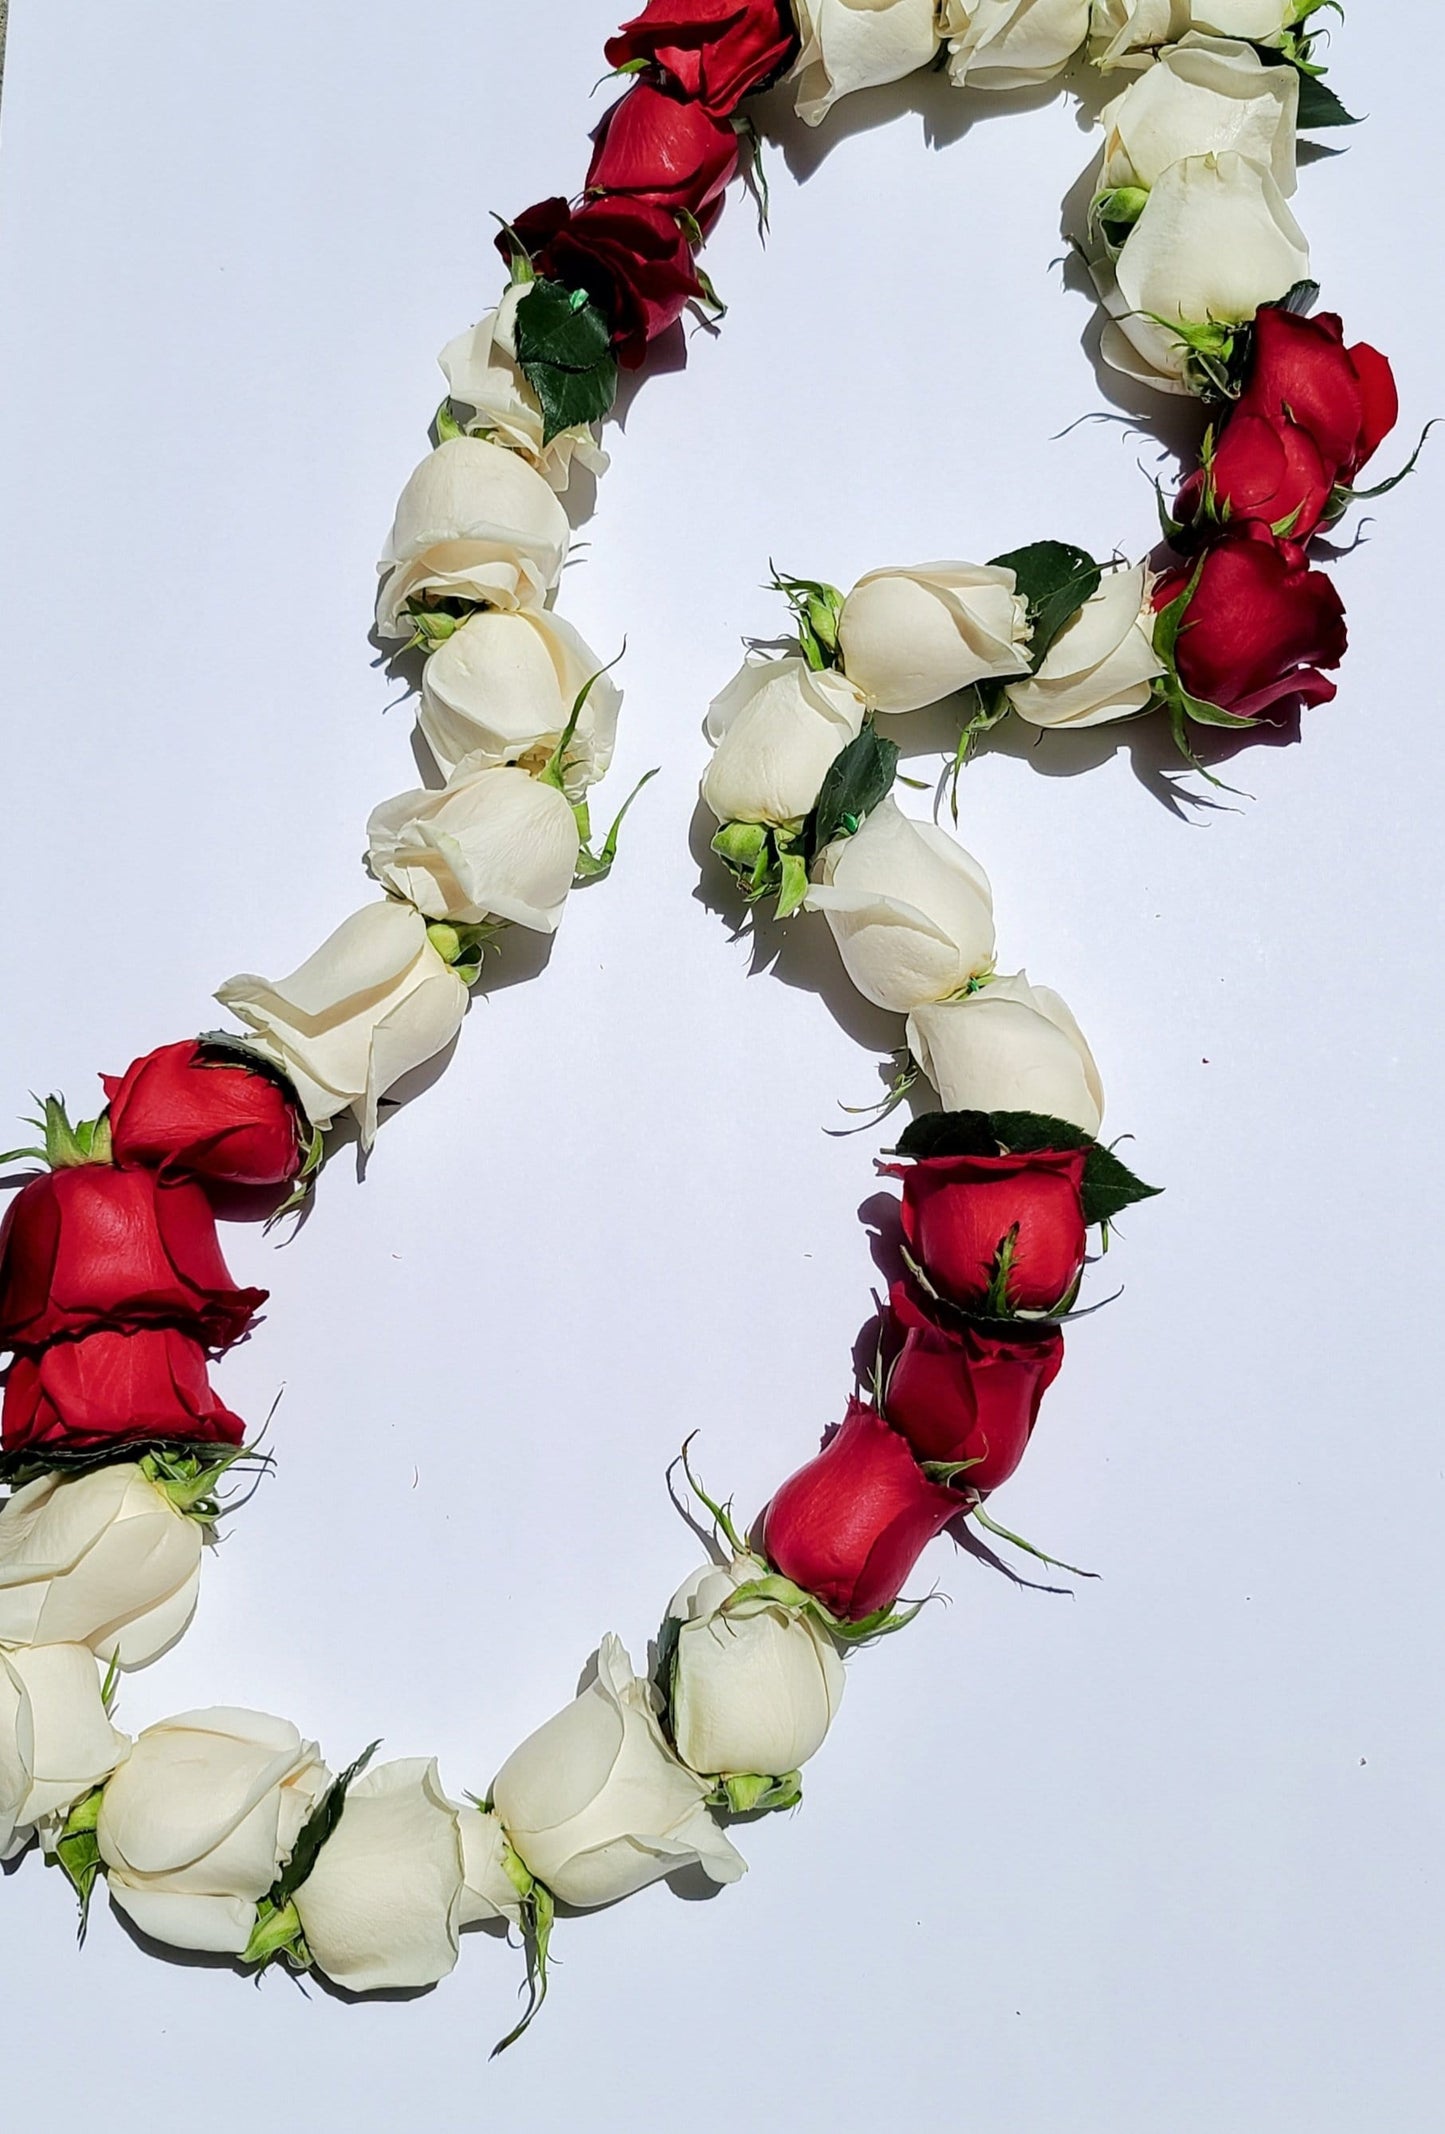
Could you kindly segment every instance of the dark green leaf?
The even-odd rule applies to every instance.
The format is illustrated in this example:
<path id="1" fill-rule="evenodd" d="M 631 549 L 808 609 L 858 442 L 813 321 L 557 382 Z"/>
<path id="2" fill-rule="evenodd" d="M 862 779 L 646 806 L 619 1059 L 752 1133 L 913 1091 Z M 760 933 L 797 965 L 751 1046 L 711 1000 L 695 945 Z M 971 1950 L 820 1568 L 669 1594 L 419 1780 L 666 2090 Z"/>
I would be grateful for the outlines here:
<path id="1" fill-rule="evenodd" d="M 886 797 L 894 784 L 900 752 L 896 744 L 880 737 L 870 719 L 829 767 L 810 818 L 806 843 L 811 858 L 841 835 L 853 835 L 866 817 Z"/>
<path id="2" fill-rule="evenodd" d="M 282 1870 L 269 1896 L 278 1910 L 283 1909 L 311 1874 L 323 1846 L 332 1835 L 340 1821 L 349 1789 L 364 1771 L 381 1744 L 376 1740 L 335 1779 L 303 1828 L 290 1859 Z"/>
<path id="3" fill-rule="evenodd" d="M 1301 71 L 1299 75 L 1300 88 L 1298 114 L 1298 127 L 1303 130 L 1355 125 L 1360 121 L 1349 112 L 1335 92 L 1320 77 Z"/>
<path id="4" fill-rule="evenodd" d="M 618 367 L 610 345 L 610 332 L 603 314 L 582 291 L 573 292 L 556 282 L 538 279 L 516 307 L 516 340 L 518 363 L 538 399 L 544 418 L 544 444 L 574 425 L 599 421 L 609 412 L 616 395 Z"/>
<path id="5" fill-rule="evenodd" d="M 1086 1152 L 1082 1199 L 1087 1224 L 1109 1224 L 1128 1206 L 1162 1191 L 1144 1183 L 1110 1150 L 1074 1124 L 1045 1115 L 1024 1112 L 992 1113 L 964 1111 L 925 1113 L 910 1124 L 897 1145 L 897 1154 L 921 1160 L 953 1156 L 1028 1153 L 1060 1149 L 1080 1149 Z"/>
<path id="6" fill-rule="evenodd" d="M 1102 568 L 1087 551 L 1068 543 L 1044 540 L 991 559 L 994 566 L 1014 570 L 1018 591 L 1027 603 L 1031 628 L 1030 667 L 1036 672 L 1061 629 L 1098 589 L 1102 579 Z"/>

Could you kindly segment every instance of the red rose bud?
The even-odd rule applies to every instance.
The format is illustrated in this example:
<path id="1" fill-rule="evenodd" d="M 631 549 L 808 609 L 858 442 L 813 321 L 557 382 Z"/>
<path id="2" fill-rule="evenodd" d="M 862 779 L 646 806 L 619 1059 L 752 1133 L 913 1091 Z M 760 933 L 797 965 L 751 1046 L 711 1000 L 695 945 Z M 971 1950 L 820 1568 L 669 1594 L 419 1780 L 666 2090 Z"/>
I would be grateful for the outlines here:
<path id="1" fill-rule="evenodd" d="M 699 104 L 683 100 L 645 81 L 637 84 L 606 114 L 598 130 L 586 184 L 588 193 L 625 195 L 701 219 L 720 198 L 736 170 L 739 156 L 738 134 L 730 123 L 712 118 Z"/>
<path id="2" fill-rule="evenodd" d="M 617 356 L 629 368 L 642 364 L 649 344 L 676 322 L 688 302 L 704 293 L 684 231 L 671 212 L 648 201 L 606 196 L 591 198 L 575 211 L 565 199 L 553 198 L 523 212 L 512 228 L 527 250 L 539 275 L 587 293 L 609 320 Z M 510 256 L 510 236 L 504 230 L 496 241 L 504 256 Z"/>
<path id="3" fill-rule="evenodd" d="M 903 1182 L 902 1227 L 909 1251 L 939 1295 L 962 1309 L 1003 1317 L 1022 1312 L 1049 1313 L 1067 1305 L 1084 1267 L 1087 1231 L 1082 1202 L 1085 1150 L 1043 1150 L 992 1157 L 971 1155 L 922 1159 L 882 1169 Z"/>
<path id="4" fill-rule="evenodd" d="M 0 1231 L 0 1348 L 32 1349 L 64 1337 L 100 1330 L 129 1331 L 148 1325 L 174 1325 L 214 1348 L 231 1344 L 242 1336 L 268 1293 L 235 1287 L 221 1254 L 213 1211 L 202 1187 L 189 1181 L 163 1182 L 151 1172 L 88 1164 L 43 1174 L 27 1185 L 16 1198 Z"/>
<path id="5" fill-rule="evenodd" d="M 903 1439 L 871 1408 L 854 1400 L 842 1425 L 824 1449 L 780 1487 L 764 1514 L 763 1543 L 773 1566 L 841 1619 L 856 1621 L 893 1607 L 925 1546 L 968 1506 L 966 1498 L 926 1477 Z"/>
<path id="6" fill-rule="evenodd" d="M 905 1438 L 918 1461 L 973 1464 L 956 1478 L 957 1487 L 986 1495 L 1006 1482 L 1019 1466 L 1037 1420 L 1043 1396 L 1059 1372 L 1064 1357 L 1063 1335 L 1055 1328 L 1033 1339 L 1001 1340 L 966 1327 L 956 1332 L 938 1325 L 919 1308 L 904 1284 L 898 1284 L 891 1296 L 891 1322 L 904 1341 L 891 1367 L 883 1406 L 888 1423 Z"/>
<path id="7" fill-rule="evenodd" d="M 1206 550 L 1201 564 L 1183 564 L 1160 579 L 1153 598 L 1160 611 L 1192 586 L 1174 652 L 1177 677 L 1192 697 L 1252 719 L 1282 700 L 1298 698 L 1307 705 L 1329 701 L 1337 690 L 1322 670 L 1339 666 L 1348 643 L 1343 605 L 1329 577 L 1308 567 L 1302 548 L 1276 539 L 1262 522 L 1248 521 L 1229 528 Z"/>
<path id="8" fill-rule="evenodd" d="M 5 1390 L 0 1445 L 6 1453 L 59 1449 L 83 1451 L 154 1440 L 241 1445 L 245 1425 L 224 1406 L 209 1383 L 203 1350 L 192 1338 L 170 1327 L 129 1332 L 102 1331 L 47 1347 L 36 1357 L 22 1356 L 12 1365 Z"/>
<path id="9" fill-rule="evenodd" d="M 101 1077 L 108 1099 L 114 1161 L 122 1167 L 140 1166 L 237 1187 L 281 1187 L 295 1178 L 304 1160 L 303 1127 L 297 1107 L 273 1076 L 230 1061 L 209 1059 L 201 1046 L 188 1040 L 158 1049 L 133 1064 L 122 1077 Z"/>
<path id="10" fill-rule="evenodd" d="M 604 46 L 608 63 L 617 70 L 647 60 L 657 67 L 713 118 L 727 118 L 743 98 L 778 73 L 795 52 L 797 41 L 786 0 L 650 0 L 641 14 L 628 23 Z"/>

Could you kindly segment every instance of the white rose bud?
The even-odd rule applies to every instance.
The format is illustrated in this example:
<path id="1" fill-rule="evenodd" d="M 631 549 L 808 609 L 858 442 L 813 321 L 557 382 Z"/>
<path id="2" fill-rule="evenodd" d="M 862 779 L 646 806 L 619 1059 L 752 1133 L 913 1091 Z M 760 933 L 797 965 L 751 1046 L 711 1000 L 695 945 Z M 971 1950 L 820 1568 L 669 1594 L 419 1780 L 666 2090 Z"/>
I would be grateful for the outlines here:
<path id="1" fill-rule="evenodd" d="M 954 85 L 1005 92 L 1046 82 L 1056 76 L 1085 42 L 1089 27 L 1089 0 L 942 0 L 941 23 L 950 51 L 948 74 Z"/>
<path id="2" fill-rule="evenodd" d="M 16 1491 L 0 1512 L 0 1645 L 80 1644 L 128 1669 L 144 1666 L 170 1647 L 188 1626 L 197 1604 L 203 1536 L 199 1523 L 181 1513 L 135 1464 L 118 1464 L 66 1479 L 50 1473 Z"/>
<path id="3" fill-rule="evenodd" d="M 0 1652 L 0 1861 L 21 1850 L 38 1822 L 60 1818 L 113 1772 L 129 1752 L 127 1738 L 112 1727 L 103 1703 L 100 1671 L 94 1653 L 82 1644 L 59 1644 Z"/>
<path id="4" fill-rule="evenodd" d="M 1018 673 L 1028 665 L 1027 603 L 1016 593 L 1015 575 L 1009 568 L 942 562 L 869 573 L 846 596 L 839 622 L 839 641 L 845 673 L 881 711 L 899 714 L 928 706 L 982 679 Z"/>
<path id="5" fill-rule="evenodd" d="M 930 65 L 940 44 L 933 0 L 791 0 L 802 47 L 789 79 L 797 82 L 796 109 L 806 124 L 818 126 L 841 96 L 895 81 Z"/>
<path id="6" fill-rule="evenodd" d="M 411 791 L 380 805 L 369 818 L 367 863 L 376 879 L 433 919 L 474 926 L 493 916 L 545 934 L 556 931 L 573 881 L 580 851 L 580 835 L 572 804 L 563 792 L 518 768 L 493 768 L 469 759 L 454 772 L 442 792 Z"/>
<path id="7" fill-rule="evenodd" d="M 515 336 L 517 307 L 532 285 L 516 284 L 507 289 L 499 306 L 474 326 L 448 343 L 438 358 L 452 401 L 474 412 L 469 428 L 485 429 L 499 444 L 523 456 L 558 493 L 567 489 L 574 461 L 599 477 L 609 466 L 608 454 L 599 447 L 590 426 L 572 426 L 544 444 L 544 422 L 540 405 L 518 363 Z"/>
<path id="8" fill-rule="evenodd" d="M 1152 188 L 1170 166 L 1184 158 L 1233 151 L 1270 170 L 1281 194 L 1287 197 L 1296 190 L 1296 132 L 1300 79 L 1294 67 L 1265 64 L 1251 45 L 1234 41 L 1191 39 L 1169 51 L 1104 110 L 1101 120 L 1106 136 L 1099 190 L 1123 187 Z"/>
<path id="9" fill-rule="evenodd" d="M 1165 667 L 1153 644 L 1152 576 L 1143 563 L 1133 569 L 1105 574 L 1098 590 L 1059 631 L 1035 675 L 1007 685 L 1007 695 L 1019 716 L 1038 727 L 1084 727 L 1132 717 L 1148 708 L 1154 695 L 1153 682 Z"/>
<path id="10" fill-rule="evenodd" d="M 741 822 L 779 826 L 802 820 L 815 805 L 825 776 L 836 757 L 860 732 L 869 707 L 859 688 L 835 670 L 812 671 L 800 656 L 773 660 L 751 658 L 711 704 L 705 729 L 716 750 L 701 783 L 701 796 L 720 823 Z"/>
<path id="11" fill-rule="evenodd" d="M 1176 43 L 1192 32 L 1265 44 L 1279 44 L 1283 30 L 1301 18 L 1300 0 L 1093 0 L 1090 30 L 1091 56 L 1104 71 L 1117 67 L 1143 68 L 1151 62 L 1154 47 Z"/>
<path id="12" fill-rule="evenodd" d="M 666 1745 L 656 1714 L 656 1692 L 636 1677 L 621 1642 L 609 1635 L 601 1643 L 596 1677 L 575 1701 L 536 1731 L 505 1763 L 493 1787 L 492 1804 L 512 1845 L 530 1872 L 563 1901 L 585 1909 L 617 1900 L 686 1865 L 698 1864 L 715 1883 L 739 1880 L 746 1866 L 704 1804 L 710 1785 L 684 1766 Z"/>
<path id="13" fill-rule="evenodd" d="M 388 1764 L 366 1772 L 349 1788 L 339 1822 L 293 1899 L 313 1961 L 335 1983 L 355 1992 L 429 1987 L 450 1973 L 458 1959 L 460 1929 L 478 1919 L 520 1919 L 520 1895 L 501 1865 L 506 1843 L 496 1818 L 452 1802 L 441 1788 L 436 1762 L 418 1759 Z"/>
<path id="14" fill-rule="evenodd" d="M 373 904 L 347 918 L 312 957 L 286 978 L 274 982 L 246 973 L 230 979 L 214 996 L 246 1024 L 258 1049 L 288 1074 L 314 1126 L 325 1127 L 349 1107 L 357 1115 L 366 1147 L 375 1139 L 379 1100 L 395 1082 L 442 1050 L 458 1032 L 467 1007 L 467 988 L 428 940 L 426 920 L 412 908 L 390 901 Z"/>
<path id="15" fill-rule="evenodd" d="M 567 792 L 578 800 L 611 764 L 622 693 L 595 654 L 570 624 L 546 610 L 528 609 L 514 612 L 485 611 L 471 617 L 430 655 L 423 670 L 418 724 L 434 758 L 447 776 L 468 757 L 497 766 L 515 764 L 534 772 L 543 768 L 557 747 L 583 689 L 591 683 L 564 765 Z"/>
<path id="16" fill-rule="evenodd" d="M 723 1616 L 722 1606 L 739 1587 L 763 1575 L 765 1566 L 741 1557 L 726 1566 L 706 1565 L 682 1586 L 669 1605 L 668 1615 L 679 1623 L 671 1700 L 671 1724 L 679 1756 L 695 1772 L 715 1777 L 758 1775 L 780 1777 L 800 1769 L 820 1748 L 841 1702 L 845 1681 L 843 1660 L 828 1633 L 809 1616 L 798 1617 L 762 1600 L 745 1602 L 739 1611 Z"/>
<path id="17" fill-rule="evenodd" d="M 112 1898 L 142 1932 L 171 1946 L 239 1956 L 255 1929 L 259 1900 L 268 1894 L 331 1779 L 314 1743 L 305 1742 L 292 1724 L 257 1713 L 223 1708 L 183 1714 L 144 1730 L 102 1797 L 97 1836 Z"/>
<path id="18" fill-rule="evenodd" d="M 505 609 L 541 605 L 558 580 L 568 551 L 570 529 L 564 510 L 547 482 L 524 458 L 484 439 L 463 437 L 446 440 L 419 465 L 404 487 L 379 569 L 377 628 L 383 637 L 410 636 L 413 628 L 402 612 L 408 600 L 425 591 Z"/>
<path id="19" fill-rule="evenodd" d="M 969 998 L 918 1008 L 907 1023 L 910 1049 L 947 1110 L 1028 1111 L 1074 1123 L 1090 1135 L 1098 1134 L 1104 1107 L 1103 1087 L 1092 1054 L 1070 1010 L 1059 996 L 1019 975 L 995 979 Z"/>
<path id="20" fill-rule="evenodd" d="M 995 941 L 991 887 L 980 865 L 944 829 L 906 817 L 890 796 L 869 814 L 857 834 L 829 845 L 822 857 L 823 881 L 808 892 L 807 909 L 824 912 L 849 976 L 860 992 L 878 1007 L 900 1013 L 956 993 L 992 963 Z"/>

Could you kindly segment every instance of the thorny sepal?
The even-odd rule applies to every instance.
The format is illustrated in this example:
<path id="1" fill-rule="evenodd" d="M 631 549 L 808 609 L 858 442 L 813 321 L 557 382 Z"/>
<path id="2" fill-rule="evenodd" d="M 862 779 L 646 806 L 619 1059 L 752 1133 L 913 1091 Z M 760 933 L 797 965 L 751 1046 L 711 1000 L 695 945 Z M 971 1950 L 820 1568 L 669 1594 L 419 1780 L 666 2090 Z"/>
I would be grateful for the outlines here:
<path id="1" fill-rule="evenodd" d="M 1048 1554 L 1017 1534 L 993 1521 L 977 1501 L 969 1511 L 969 1515 L 992 1535 L 1021 1550 L 1048 1567 L 1063 1570 L 1074 1576 L 1094 1580 L 1098 1579 L 1099 1574 L 1071 1565 Z"/>
<path id="2" fill-rule="evenodd" d="M 794 1771 L 780 1775 L 736 1774 L 719 1780 L 714 1790 L 707 1798 L 707 1805 L 719 1813 L 743 1816 L 790 1809 L 800 1804 L 803 1796 L 801 1772 Z"/>
<path id="3" fill-rule="evenodd" d="M 84 1940 L 94 1886 L 103 1866 L 98 1841 L 98 1824 L 104 1789 L 98 1786 L 72 1808 L 47 1857 L 60 1867 L 75 1891 L 79 1902 L 79 1937 Z"/>
<path id="4" fill-rule="evenodd" d="M 27 1159 L 39 1160 L 52 1170 L 75 1168 L 92 1164 L 109 1165 L 113 1162 L 109 1119 L 105 1113 L 95 1120 L 70 1123 L 64 1099 L 52 1094 L 44 1099 L 34 1099 L 41 1107 L 41 1116 L 27 1118 L 26 1123 L 35 1127 L 43 1137 L 41 1144 L 22 1147 L 0 1154 L 0 1166 Z"/>
<path id="5" fill-rule="evenodd" d="M 503 1864 L 522 1897 L 522 1929 L 527 1959 L 527 1978 L 523 1989 L 528 1995 L 527 2007 L 515 2027 L 495 2045 L 490 2056 L 493 2060 L 522 2037 L 540 2010 L 546 1998 L 549 1981 L 548 1965 L 551 1935 L 555 1923 L 556 1901 L 550 1889 L 530 1875 L 509 1845 Z"/>
<path id="6" fill-rule="evenodd" d="M 864 1645 L 909 1626 L 934 1594 L 916 1603 L 878 1610 L 865 1617 L 854 1620 L 839 1617 L 818 1598 L 778 1572 L 766 1572 L 759 1579 L 745 1582 L 724 1600 L 718 1612 L 723 1617 L 766 1608 L 777 1608 L 794 1617 L 809 1616 L 844 1645 Z M 969 1510 L 969 1501 L 960 1496 L 959 1512 Z"/>
<path id="7" fill-rule="evenodd" d="M 686 1439 L 674 1464 L 680 1464 L 692 1493 L 709 1513 L 718 1532 L 722 1535 L 737 1557 L 755 1558 L 755 1554 L 739 1531 L 732 1516 L 733 1500 L 731 1496 L 721 1504 L 707 1493 L 693 1470 L 690 1459 L 690 1450 L 700 1432 L 694 1431 Z"/>
<path id="8" fill-rule="evenodd" d="M 841 591 L 827 582 L 789 576 L 770 564 L 773 574 L 769 588 L 784 595 L 795 618 L 800 650 L 810 669 L 817 671 L 840 667 L 839 623 L 845 598 Z"/>
<path id="9" fill-rule="evenodd" d="M 242 1446 L 219 1454 L 161 1447 L 148 1451 L 138 1462 L 141 1472 L 178 1512 L 206 1527 L 214 1526 L 229 1508 L 219 1491 L 223 1481 L 237 1465 L 249 1464 L 264 1472 L 274 1467 L 274 1457 L 257 1446 Z"/>

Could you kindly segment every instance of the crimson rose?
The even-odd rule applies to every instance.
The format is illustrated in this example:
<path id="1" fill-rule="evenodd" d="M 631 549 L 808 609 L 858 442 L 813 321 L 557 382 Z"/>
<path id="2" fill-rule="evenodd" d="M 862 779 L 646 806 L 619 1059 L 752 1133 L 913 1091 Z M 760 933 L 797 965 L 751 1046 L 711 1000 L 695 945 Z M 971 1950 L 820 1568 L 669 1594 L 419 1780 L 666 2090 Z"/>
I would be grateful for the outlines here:
<path id="1" fill-rule="evenodd" d="M 1082 1197 L 1086 1152 L 1076 1150 L 1049 1150 L 993 1156 L 966 1155 L 928 1158 L 884 1167 L 885 1173 L 903 1181 L 902 1226 L 909 1250 L 939 1295 L 963 1309 L 1003 1316 L 1025 1311 L 1049 1313 L 1068 1302 L 1085 1265 L 1086 1231 Z M 1001 1253 L 1008 1261 L 1002 1299 L 994 1294 Z"/>
<path id="2" fill-rule="evenodd" d="M 576 210 L 558 196 L 526 210 L 514 224 L 515 233 L 527 250 L 538 274 L 572 289 L 584 289 L 608 319 L 619 360 L 632 369 L 642 364 L 649 344 L 678 320 L 688 301 L 703 294 L 686 237 L 672 212 L 647 201 L 605 196 L 588 199 Z M 505 230 L 496 241 L 504 256 L 510 255 L 510 240 Z"/>
<path id="3" fill-rule="evenodd" d="M 1226 528 L 1197 564 L 1183 563 L 1166 573 L 1155 587 L 1154 604 L 1159 611 L 1190 590 L 1173 655 L 1179 679 L 1191 696 L 1246 718 L 1254 718 L 1281 700 L 1299 698 L 1306 706 L 1331 700 L 1337 688 L 1322 670 L 1340 665 L 1348 643 L 1343 605 L 1329 577 L 1309 568 L 1303 549 L 1291 542 L 1277 540 L 1262 522 L 1250 520 Z"/>
<path id="4" fill-rule="evenodd" d="M 999 1340 L 969 1327 L 955 1332 L 936 1323 L 919 1308 L 904 1284 L 898 1284 L 891 1296 L 891 1321 L 905 1338 L 888 1377 L 884 1408 L 887 1421 L 904 1436 L 918 1461 L 975 1463 L 957 1478 L 958 1487 L 985 1495 L 1005 1483 L 1019 1466 L 1036 1422 L 1043 1396 L 1063 1365 L 1063 1336 L 1055 1327 L 1035 1339 Z"/>
<path id="5" fill-rule="evenodd" d="M 105 1330 L 45 1347 L 37 1357 L 21 1356 L 12 1364 L 5 1391 L 0 1446 L 7 1453 L 39 1449 L 90 1450 L 157 1439 L 238 1445 L 244 1440 L 244 1424 L 222 1404 L 209 1382 L 204 1354 L 197 1342 L 172 1327 L 125 1332 Z"/>
<path id="6" fill-rule="evenodd" d="M 609 65 L 620 70 L 642 59 L 653 63 L 713 118 L 727 118 L 743 98 L 780 70 L 796 48 L 796 37 L 786 0 L 649 0 L 642 13 L 627 24 L 604 46 Z"/>
<path id="7" fill-rule="evenodd" d="M 703 108 L 644 81 L 635 85 L 605 116 L 599 128 L 585 186 L 589 193 L 625 195 L 701 219 L 720 198 L 737 167 L 740 145 L 732 124 L 711 118 Z"/>
<path id="8" fill-rule="evenodd" d="M 229 1061 L 209 1059 L 200 1044 L 186 1041 L 160 1048 L 134 1063 L 122 1077 L 101 1076 L 107 1097 L 114 1159 L 122 1167 L 141 1166 L 241 1187 L 280 1187 L 295 1178 L 304 1159 L 301 1121 L 297 1107 L 273 1076 Z"/>

